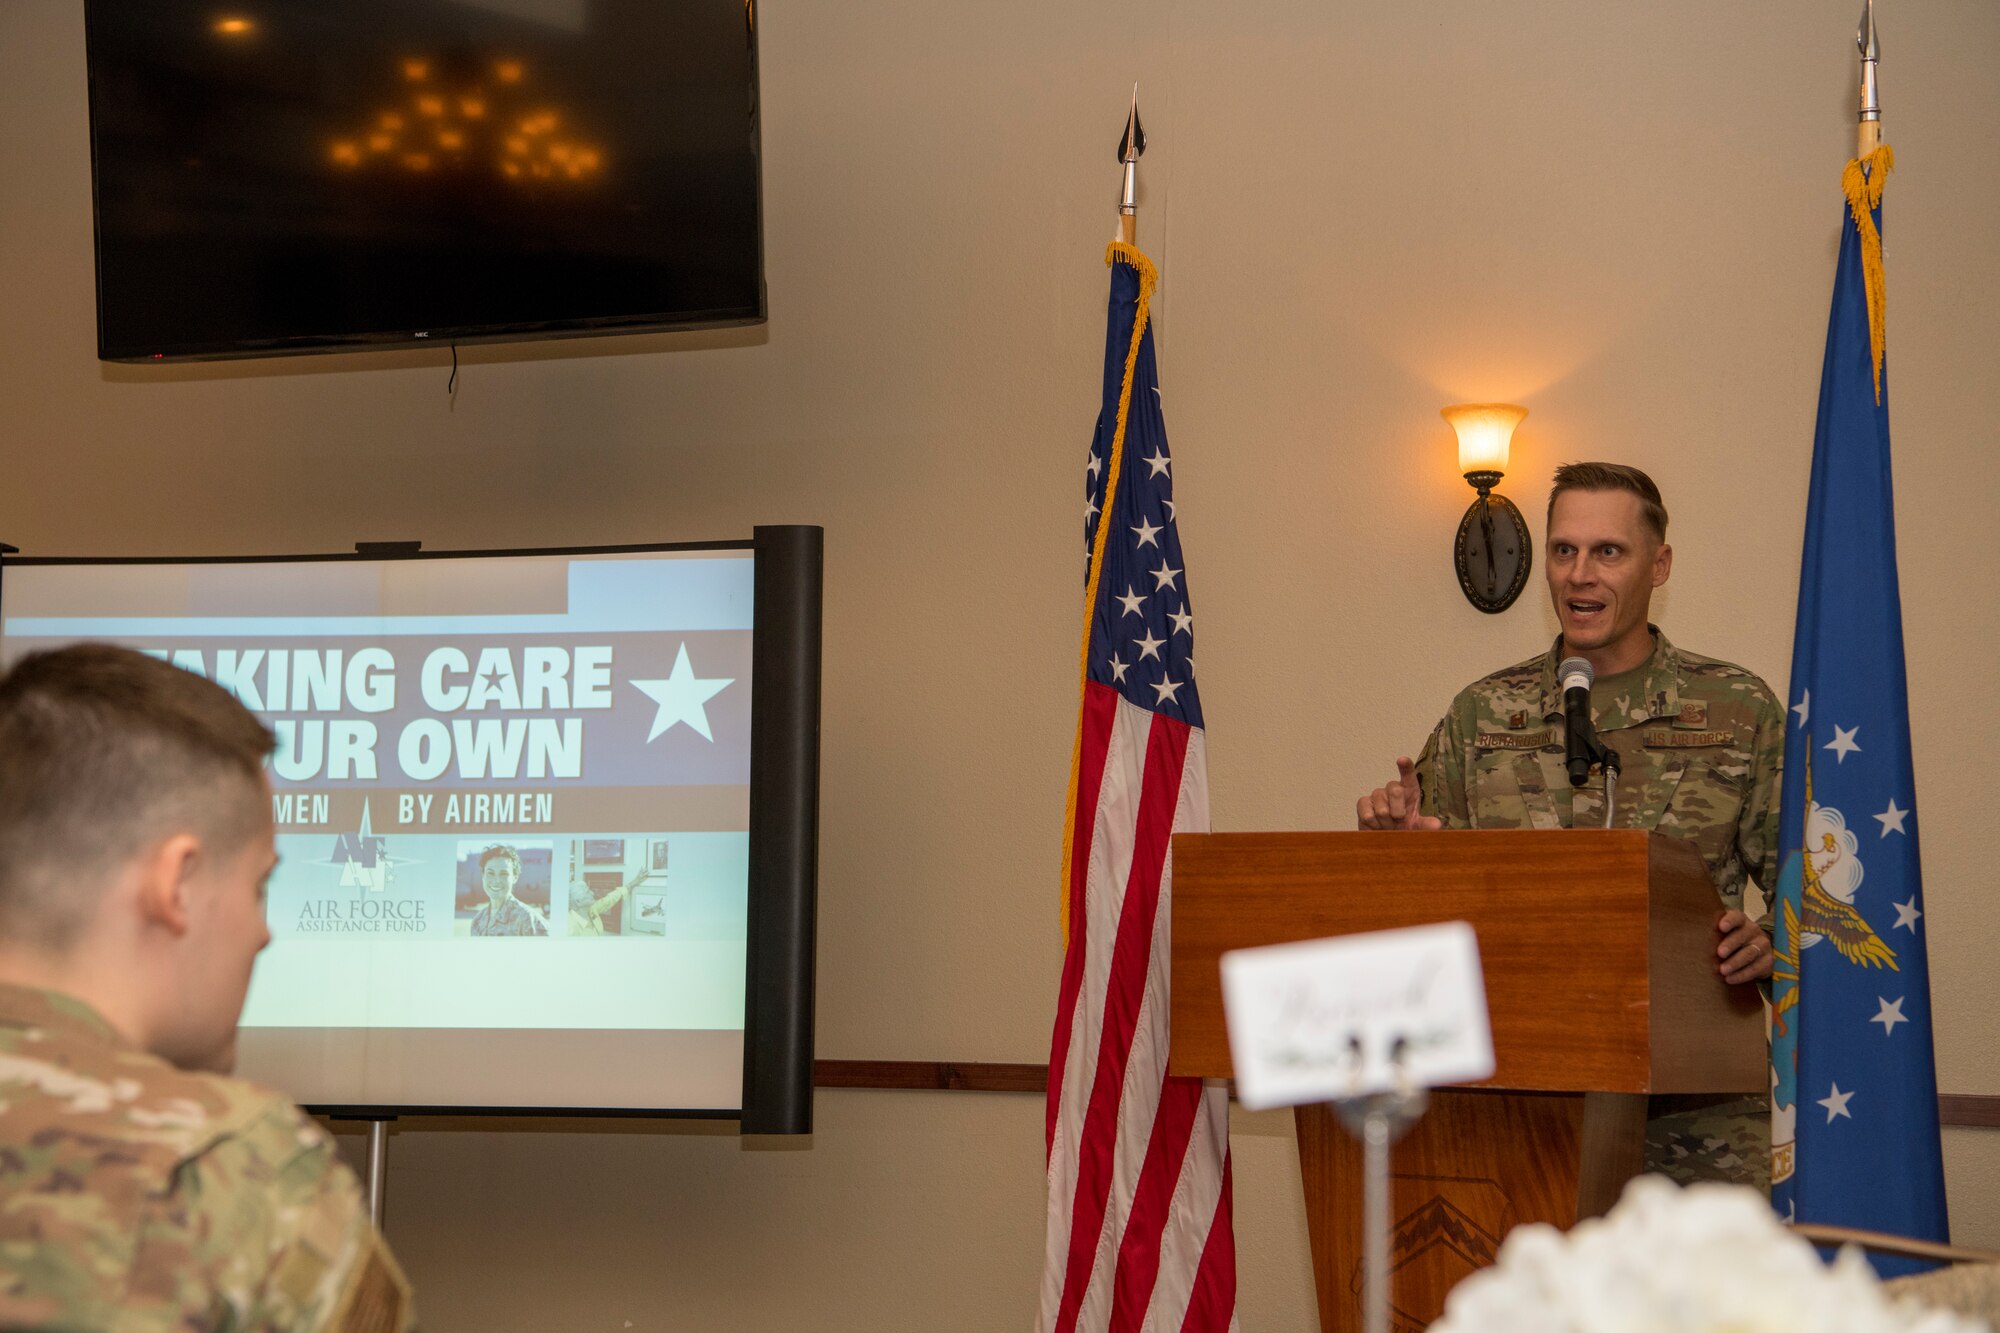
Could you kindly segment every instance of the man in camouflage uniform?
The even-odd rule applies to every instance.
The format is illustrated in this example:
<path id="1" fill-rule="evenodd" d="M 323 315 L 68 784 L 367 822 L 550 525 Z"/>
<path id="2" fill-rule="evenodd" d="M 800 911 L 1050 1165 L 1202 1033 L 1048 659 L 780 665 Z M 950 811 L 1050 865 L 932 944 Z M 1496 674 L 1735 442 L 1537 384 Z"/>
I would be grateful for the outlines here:
<path id="1" fill-rule="evenodd" d="M 1719 893 L 1717 972 L 1734 985 L 1766 980 L 1772 968 L 1769 916 L 1753 922 L 1743 910 L 1746 879 L 1768 892 L 1776 886 L 1784 711 L 1763 681 L 1741 667 L 1679 650 L 1647 620 L 1651 594 L 1670 574 L 1672 550 L 1664 541 L 1666 517 L 1656 486 L 1637 468 L 1586 462 L 1558 468 L 1550 499 L 1545 572 L 1563 633 L 1548 653 L 1480 679 L 1459 694 L 1416 761 L 1400 758 L 1398 780 L 1361 798 L 1356 811 L 1361 828 L 1576 828 L 1604 826 L 1602 786 L 1572 787 L 1567 776 L 1559 661 L 1574 654 L 1592 662 L 1591 715 L 1601 740 L 1622 759 L 1613 825 L 1658 830 L 1695 844 Z M 1647 1167 L 1682 1180 L 1720 1180 L 1769 1186 L 1769 1106 L 1766 1098 L 1655 1097 L 1648 1126 Z"/>
<path id="2" fill-rule="evenodd" d="M 269 790 L 262 769 L 272 735 L 218 685 L 141 654 L 100 644 L 26 657 L 0 681 L 0 1328 L 115 1330 L 359 1330 L 400 1333 L 415 1328 L 407 1284 L 366 1214 L 359 1186 L 325 1134 L 283 1096 L 226 1076 L 254 957 L 269 940 L 262 895 L 275 859 Z"/>

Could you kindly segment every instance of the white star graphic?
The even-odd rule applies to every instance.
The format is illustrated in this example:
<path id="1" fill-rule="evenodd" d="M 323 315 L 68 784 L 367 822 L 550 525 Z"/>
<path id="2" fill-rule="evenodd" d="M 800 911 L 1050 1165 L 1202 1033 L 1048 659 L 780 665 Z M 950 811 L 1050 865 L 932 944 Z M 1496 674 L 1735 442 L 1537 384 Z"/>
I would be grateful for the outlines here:
<path id="1" fill-rule="evenodd" d="M 1099 507 L 1095 505 L 1093 497 L 1087 496 L 1086 500 L 1085 513 L 1086 526 L 1090 523 L 1099 511 Z"/>
<path id="2" fill-rule="evenodd" d="M 1160 568 L 1152 572 L 1156 580 L 1156 591 L 1175 587 L 1175 580 L 1182 570 L 1169 567 L 1163 558 Z"/>
<path id="3" fill-rule="evenodd" d="M 1886 838 L 1890 832 L 1905 833 L 1904 821 L 1911 811 L 1898 808 L 1892 796 L 1885 812 L 1872 816 L 1883 824 L 1881 836 Z"/>
<path id="4" fill-rule="evenodd" d="M 1153 686 L 1157 693 L 1156 704 L 1163 704 L 1169 702 L 1177 702 L 1175 695 L 1177 691 L 1185 682 L 1174 682 L 1163 677 L 1162 681 Z"/>
<path id="5" fill-rule="evenodd" d="M 1135 593 L 1128 582 L 1128 589 L 1127 594 L 1114 597 L 1124 608 L 1126 614 L 1142 614 L 1141 605 L 1144 599 L 1144 595 Z"/>
<path id="6" fill-rule="evenodd" d="M 1192 616 L 1183 608 L 1179 611 L 1169 612 L 1169 617 L 1174 627 L 1173 632 L 1185 632 L 1191 634 Z"/>
<path id="7" fill-rule="evenodd" d="M 1115 653 L 1109 660 L 1108 664 L 1114 676 L 1114 682 L 1122 682 L 1129 665 L 1122 662 Z"/>
<path id="8" fill-rule="evenodd" d="M 1828 1108 L 1828 1125 L 1837 1117 L 1853 1118 L 1847 1104 L 1855 1094 L 1851 1091 L 1843 1094 L 1838 1088 L 1837 1083 L 1831 1083 L 1830 1088 L 1830 1097 L 1817 1100 L 1817 1104 Z"/>
<path id="9" fill-rule="evenodd" d="M 1162 502 L 1168 513 L 1170 521 L 1177 521 L 1175 509 L 1175 502 L 1169 499 L 1162 500 Z"/>
<path id="10" fill-rule="evenodd" d="M 1910 1021 L 1902 1013 L 1904 998 L 1900 997 L 1892 1003 L 1885 998 L 1878 996 L 1879 1013 L 1868 1021 L 1872 1023 L 1882 1023 L 1886 1035 L 1892 1032 L 1895 1024 L 1901 1022 L 1906 1023 Z"/>
<path id="11" fill-rule="evenodd" d="M 1793 706 L 1791 710 L 1799 715 L 1799 725 L 1805 726 L 1809 720 L 1810 706 L 1810 690 L 1803 692 L 1801 702 L 1797 705 Z"/>
<path id="12" fill-rule="evenodd" d="M 646 680 L 632 679 L 629 683 L 654 700 L 659 706 L 647 738 L 649 742 L 679 723 L 685 723 L 705 739 L 714 740 L 703 705 L 732 682 L 734 678 L 696 678 L 690 664 L 685 643 L 682 642 L 669 678 Z"/>
<path id="13" fill-rule="evenodd" d="M 1164 529 L 1150 524 L 1150 518 L 1142 517 L 1142 525 L 1130 529 L 1138 536 L 1137 546 L 1142 547 L 1151 544 L 1157 545 L 1156 535 Z"/>
<path id="14" fill-rule="evenodd" d="M 1142 460 L 1148 464 L 1151 469 L 1149 477 L 1168 474 L 1170 460 L 1156 447 L 1155 454 Z"/>
<path id="15" fill-rule="evenodd" d="M 1087 476 L 1094 480 L 1102 466 L 1102 459 L 1098 454 L 1093 453 L 1087 466 Z"/>
<path id="16" fill-rule="evenodd" d="M 1837 761 L 1843 763 L 1848 754 L 1862 749 L 1854 739 L 1859 728 L 1841 728 L 1836 724 L 1834 728 L 1836 734 L 1834 740 L 1827 743 L 1823 748 L 1836 751 Z"/>
<path id="17" fill-rule="evenodd" d="M 1916 922 L 1923 915 L 1915 906 L 1915 894 L 1906 902 L 1894 904 L 1897 914 L 1897 919 L 1892 928 L 1908 928 L 1914 935 L 1916 932 Z"/>
<path id="18" fill-rule="evenodd" d="M 1150 635 L 1150 629 L 1148 629 L 1146 637 L 1135 642 L 1141 653 L 1140 661 L 1149 657 L 1159 660 L 1158 650 L 1166 641 L 1155 639 Z"/>

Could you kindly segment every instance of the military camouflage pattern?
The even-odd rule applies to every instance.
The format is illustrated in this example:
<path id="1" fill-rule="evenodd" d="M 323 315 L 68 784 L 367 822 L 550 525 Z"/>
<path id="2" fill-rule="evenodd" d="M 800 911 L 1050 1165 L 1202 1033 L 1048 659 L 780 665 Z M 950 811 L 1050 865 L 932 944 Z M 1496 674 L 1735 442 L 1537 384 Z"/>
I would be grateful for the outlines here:
<path id="1" fill-rule="evenodd" d="M 1678 650 L 1654 627 L 1655 649 L 1645 664 L 1593 682 L 1591 712 L 1600 737 L 1622 760 L 1613 822 L 1618 827 L 1648 828 L 1686 839 L 1700 851 L 1724 907 L 1743 909 L 1746 882 L 1753 877 L 1768 901 L 1777 884 L 1785 713 L 1767 684 L 1742 667 Z M 1461 691 L 1431 736 L 1416 764 L 1424 813 L 1438 817 L 1447 828 L 1540 828 L 1603 827 L 1602 777 L 1573 789 L 1567 777 L 1561 689 L 1556 674 L 1562 646 L 1559 638 L 1549 652 L 1487 676 Z M 1721 1180 L 1769 1186 L 1769 1110 L 1765 1098 L 1662 1113 L 1658 1102 L 1648 1124 L 1647 1167 L 1683 1181 Z M 1771 930 L 1768 907 L 1758 923 Z"/>
<path id="2" fill-rule="evenodd" d="M 126 1043 L 87 1005 L 50 992 L 0 985 L 0 1328 L 83 1330 L 340 1330 L 405 1333 L 415 1327 L 407 1285 L 367 1217 L 359 1185 L 321 1129 L 282 1096 L 232 1078 L 185 1072 Z"/>
<path id="3" fill-rule="evenodd" d="M 534 910 L 510 895 L 497 905 L 490 901 L 471 918 L 470 934 L 477 936 L 544 936 L 549 933 L 546 924 Z"/>
<path id="4" fill-rule="evenodd" d="M 1646 1132 L 1645 1170 L 1669 1176 L 1682 1184 L 1713 1182 L 1748 1185 L 1767 1192 L 1770 1185 L 1771 1154 L 1769 1098 L 1734 1099 L 1688 1110 L 1661 1111 L 1660 1103 L 1672 1104 L 1693 1099 L 1659 1098 L 1650 1106 Z"/>
<path id="5" fill-rule="evenodd" d="M 1777 875 L 1784 712 L 1765 682 L 1741 667 L 1678 650 L 1655 629 L 1655 651 L 1641 667 L 1594 682 L 1591 712 L 1601 740 L 1621 756 L 1614 825 L 1658 830 L 1690 841 L 1699 849 L 1724 906 L 1742 909 L 1746 878 L 1774 889 Z M 1437 816 L 1449 828 L 1600 828 L 1604 822 L 1601 779 L 1572 789 L 1564 763 L 1565 732 L 1557 670 L 1560 640 L 1548 653 L 1488 676 L 1461 691 L 1427 743 L 1416 765 L 1424 813 Z"/>

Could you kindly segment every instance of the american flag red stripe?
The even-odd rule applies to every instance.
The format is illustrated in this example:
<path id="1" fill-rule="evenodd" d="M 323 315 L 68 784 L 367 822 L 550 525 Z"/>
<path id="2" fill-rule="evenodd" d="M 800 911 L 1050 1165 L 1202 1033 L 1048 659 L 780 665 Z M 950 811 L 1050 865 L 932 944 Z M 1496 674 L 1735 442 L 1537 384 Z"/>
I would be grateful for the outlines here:
<path id="1" fill-rule="evenodd" d="M 1050 1064 L 1051 1072 L 1059 1072 L 1066 1064 L 1083 974 L 1083 951 L 1066 948 Z M 1075 819 L 1071 834 L 1072 856 L 1066 938 L 1073 940 L 1084 934 L 1082 917 L 1085 903 L 1084 881 L 1090 863 L 1089 844 L 1090 822 Z M 1078 770 L 1078 809 L 1096 810 L 1106 754 L 1103 746 L 1093 745 L 1085 749 L 1080 745 Z M 1086 691 L 1080 721 L 1081 736 L 1100 734 L 1108 736 L 1119 698 L 1113 690 Z M 1063 1088 L 1060 1077 L 1051 1077 L 1047 1086 L 1045 1147 L 1052 1152 Z"/>
<path id="2" fill-rule="evenodd" d="M 1186 751 L 1188 727 L 1155 715 L 1148 729 L 1126 881 L 1112 935 L 1111 968 L 1102 1003 L 1102 1035 L 1078 1147 L 1079 1171 L 1073 1202 L 1068 1275 L 1054 1333 L 1073 1333 L 1102 1243 L 1103 1225 L 1112 1199 L 1113 1167 L 1128 1118 L 1126 1076 L 1142 1005 L 1159 997 L 1149 994 L 1150 944 L 1157 928 L 1161 880 Z M 1151 1076 L 1151 1089 L 1142 1086 L 1131 1091 L 1158 1104 L 1159 1078 L 1144 1067 L 1137 1072 Z M 1086 746 L 1112 744 L 1113 735 L 1086 739 Z M 1086 937 L 1096 921 L 1087 922 Z"/>
<path id="3" fill-rule="evenodd" d="M 1086 521 L 1088 621 L 1069 828 L 1066 832 L 1066 948 L 1052 1043 L 1046 1120 L 1048 1184 L 1047 1242 L 1038 1323 L 1041 1333 L 1221 1333 L 1237 1327 L 1226 1096 L 1223 1086 L 1166 1076 L 1169 1042 L 1168 968 L 1171 834 L 1209 828 L 1204 730 L 1193 679 L 1192 632 L 1147 312 L 1153 269 L 1138 252 L 1115 246 L 1104 403 L 1087 473 Z"/>
<path id="4" fill-rule="evenodd" d="M 1112 1333 L 1137 1333 L 1152 1297 L 1161 1262 L 1160 1248 L 1174 1191 L 1178 1186 L 1201 1096 L 1201 1081 L 1187 1078 L 1167 1078 L 1155 1116 L 1146 1158 L 1119 1255 L 1109 1327 Z"/>

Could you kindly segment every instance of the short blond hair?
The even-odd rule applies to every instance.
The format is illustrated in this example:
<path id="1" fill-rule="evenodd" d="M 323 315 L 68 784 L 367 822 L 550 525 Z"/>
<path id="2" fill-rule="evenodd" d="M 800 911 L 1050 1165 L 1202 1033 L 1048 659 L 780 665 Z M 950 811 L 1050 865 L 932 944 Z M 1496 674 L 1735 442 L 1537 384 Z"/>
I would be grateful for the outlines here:
<path id="1" fill-rule="evenodd" d="M 1629 465 L 1601 462 L 1574 462 L 1560 465 L 1555 471 L 1553 487 L 1549 495 L 1545 523 L 1551 522 L 1557 497 L 1567 491 L 1623 491 L 1637 496 L 1641 503 L 1641 516 L 1657 543 L 1664 543 L 1668 519 L 1659 488 L 1645 472 Z"/>

